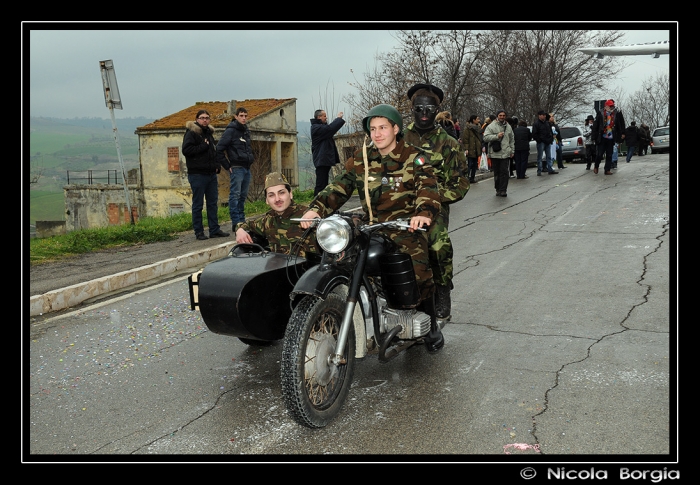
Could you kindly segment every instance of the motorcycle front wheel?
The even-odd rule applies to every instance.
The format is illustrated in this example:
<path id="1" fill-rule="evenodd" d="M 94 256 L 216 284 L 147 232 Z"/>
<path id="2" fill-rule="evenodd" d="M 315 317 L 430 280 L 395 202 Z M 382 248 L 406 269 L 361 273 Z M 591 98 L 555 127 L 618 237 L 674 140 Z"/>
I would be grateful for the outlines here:
<path id="1" fill-rule="evenodd" d="M 346 301 L 333 292 L 325 300 L 311 295 L 306 297 L 293 310 L 284 337 L 281 367 L 282 392 L 286 408 L 293 419 L 300 424 L 312 428 L 320 428 L 326 426 L 339 413 L 346 398 L 353 378 L 355 359 L 355 338 L 354 329 L 350 330 L 344 352 L 345 363 L 337 366 L 330 362 L 330 357 L 335 354 L 337 340 Z"/>

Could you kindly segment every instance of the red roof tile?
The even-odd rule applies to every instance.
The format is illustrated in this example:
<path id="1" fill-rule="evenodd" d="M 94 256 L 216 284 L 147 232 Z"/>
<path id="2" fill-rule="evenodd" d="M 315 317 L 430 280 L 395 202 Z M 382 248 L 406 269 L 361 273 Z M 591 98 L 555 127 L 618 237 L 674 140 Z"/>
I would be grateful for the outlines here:
<path id="1" fill-rule="evenodd" d="M 137 130 L 146 130 L 173 129 L 184 128 L 187 121 L 194 120 L 199 109 L 205 109 L 210 113 L 212 120 L 210 124 L 214 127 L 223 129 L 230 123 L 233 118 L 233 113 L 227 113 L 228 101 L 212 101 L 208 102 L 198 102 L 194 105 L 172 114 L 137 128 Z M 260 99 L 239 101 L 235 101 L 236 107 L 245 107 L 248 112 L 248 122 L 257 116 L 275 109 L 285 104 L 295 100 L 295 98 L 279 99 Z"/>

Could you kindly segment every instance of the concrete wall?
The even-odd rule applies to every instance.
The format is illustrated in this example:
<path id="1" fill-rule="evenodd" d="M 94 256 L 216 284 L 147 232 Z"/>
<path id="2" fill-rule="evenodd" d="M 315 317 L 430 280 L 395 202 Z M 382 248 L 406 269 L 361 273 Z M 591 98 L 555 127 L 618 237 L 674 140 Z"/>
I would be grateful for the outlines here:
<path id="1" fill-rule="evenodd" d="M 73 185 L 64 187 L 64 199 L 66 210 L 66 216 L 65 227 L 67 232 L 97 227 L 104 227 L 132 222 L 126 206 L 125 194 L 123 185 L 91 184 L 93 185 Z M 140 198 L 140 193 L 137 186 L 131 184 L 129 188 L 129 197 L 135 222 L 140 214 L 144 214 L 141 208 L 143 202 Z"/>
<path id="2" fill-rule="evenodd" d="M 66 233 L 66 221 L 36 221 L 36 231 L 35 235 L 40 238 L 61 235 Z"/>

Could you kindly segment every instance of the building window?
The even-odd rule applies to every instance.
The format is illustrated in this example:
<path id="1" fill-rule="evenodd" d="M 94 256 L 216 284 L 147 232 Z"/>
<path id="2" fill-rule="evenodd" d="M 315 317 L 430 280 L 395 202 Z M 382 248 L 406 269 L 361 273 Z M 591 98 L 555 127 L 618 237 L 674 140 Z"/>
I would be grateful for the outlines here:
<path id="1" fill-rule="evenodd" d="M 169 214 L 170 216 L 184 212 L 184 205 L 182 204 L 170 204 L 169 207 Z"/>
<path id="2" fill-rule="evenodd" d="M 180 160 L 179 147 L 167 147 L 168 163 L 168 171 L 173 172 L 180 172 Z"/>

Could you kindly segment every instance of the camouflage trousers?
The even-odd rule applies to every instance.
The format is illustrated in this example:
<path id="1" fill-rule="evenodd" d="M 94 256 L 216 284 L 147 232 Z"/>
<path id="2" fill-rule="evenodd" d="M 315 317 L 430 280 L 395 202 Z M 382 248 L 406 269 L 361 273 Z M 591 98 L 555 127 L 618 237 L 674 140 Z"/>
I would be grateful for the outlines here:
<path id="1" fill-rule="evenodd" d="M 443 204 L 439 213 L 436 219 L 431 226 L 427 234 L 429 249 L 428 253 L 430 266 L 432 270 L 435 284 L 445 286 L 449 286 L 453 277 L 453 256 L 454 252 L 452 243 L 448 233 L 449 219 L 449 205 Z"/>
<path id="2" fill-rule="evenodd" d="M 401 252 L 409 254 L 411 258 L 416 278 L 420 292 L 421 301 L 431 298 L 434 291 L 433 273 L 429 264 L 428 251 L 428 240 L 425 232 L 419 231 L 412 233 L 405 231 L 392 231 L 383 232 L 388 236 L 397 244 Z"/>

